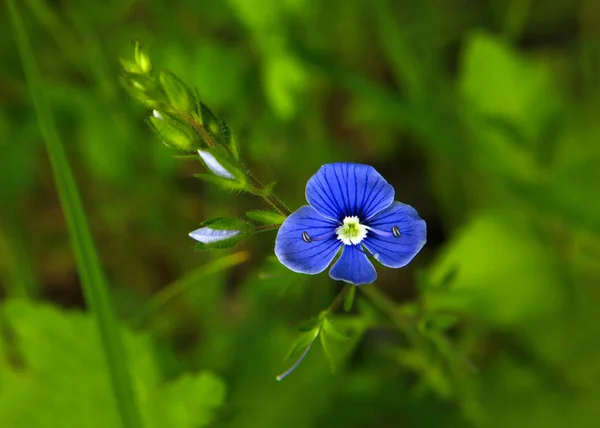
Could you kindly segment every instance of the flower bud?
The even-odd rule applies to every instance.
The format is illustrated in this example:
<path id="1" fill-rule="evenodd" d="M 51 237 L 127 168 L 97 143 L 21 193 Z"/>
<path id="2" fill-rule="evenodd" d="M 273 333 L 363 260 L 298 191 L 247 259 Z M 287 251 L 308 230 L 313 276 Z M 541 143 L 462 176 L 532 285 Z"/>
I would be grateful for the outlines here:
<path id="1" fill-rule="evenodd" d="M 235 180 L 235 177 L 217 161 L 217 159 L 208 151 L 199 149 L 198 152 L 202 160 L 205 164 L 209 170 L 210 170 L 216 175 L 223 178 L 231 180 Z"/>
<path id="2" fill-rule="evenodd" d="M 203 223 L 202 227 L 189 233 L 188 235 L 200 243 L 196 245 L 196 250 L 202 250 L 225 249 L 230 248 L 238 244 L 247 238 L 255 231 L 251 224 L 235 218 L 226 218 L 222 217 L 209 220 Z"/>

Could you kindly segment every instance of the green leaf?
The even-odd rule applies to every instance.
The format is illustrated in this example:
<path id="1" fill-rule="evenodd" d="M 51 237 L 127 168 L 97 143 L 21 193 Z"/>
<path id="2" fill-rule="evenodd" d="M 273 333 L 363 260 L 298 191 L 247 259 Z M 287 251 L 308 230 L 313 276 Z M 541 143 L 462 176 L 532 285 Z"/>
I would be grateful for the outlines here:
<path id="1" fill-rule="evenodd" d="M 334 325 L 329 319 L 324 318 L 320 336 L 321 343 L 326 356 L 329 362 L 332 372 L 336 372 L 345 361 L 357 344 L 361 338 L 368 325 L 363 319 L 357 317 L 343 316 L 338 316 Z M 348 331 L 350 335 L 345 334 L 343 331 Z"/>
<path id="2" fill-rule="evenodd" d="M 443 332 L 449 329 L 455 325 L 459 320 L 457 316 L 451 314 L 437 313 L 430 313 L 421 319 L 418 325 L 419 330 L 424 333 L 431 331 Z"/>
<path id="3" fill-rule="evenodd" d="M 282 224 L 286 218 L 286 217 L 281 214 L 274 212 L 268 211 L 257 210 L 253 211 L 246 212 L 246 216 L 255 221 L 269 225 L 275 225 Z"/>
<path id="4" fill-rule="evenodd" d="M 56 420 L 64 427 L 106 428 L 132 425 L 121 425 L 117 409 L 119 397 L 113 394 L 107 373 L 110 369 L 102 351 L 102 342 L 93 317 L 82 312 L 66 311 L 44 304 L 32 304 L 17 300 L 8 300 L 0 308 L 0 313 L 14 336 L 14 350 L 23 363 L 20 367 L 2 366 L 2 392 L 0 396 L 0 425 L 4 428 L 47 428 L 56 426 Z M 190 428 L 205 426 L 213 419 L 215 410 L 223 403 L 225 391 L 223 383 L 211 373 L 186 374 L 166 384 L 161 381 L 162 376 L 153 357 L 153 344 L 149 337 L 118 326 L 125 346 L 131 358 L 127 363 L 140 401 L 141 418 L 147 428 L 177 427 Z M 7 351 L 4 346 L 0 350 L 0 361 L 8 358 Z"/>
<path id="5" fill-rule="evenodd" d="M 189 235 L 200 242 L 195 246 L 195 250 L 200 251 L 227 249 L 232 248 L 246 239 L 254 233 L 254 226 L 240 219 L 234 218 L 219 217 L 205 221 L 201 224 L 201 228 L 194 231 Z M 234 235 L 225 235 L 221 239 L 214 232 L 216 231 L 229 231 L 235 233 Z"/>
<path id="6" fill-rule="evenodd" d="M 194 97 L 189 89 L 182 81 L 169 71 L 163 70 L 158 77 L 162 88 L 174 110 L 183 113 L 191 113 L 194 108 Z"/>
<path id="7" fill-rule="evenodd" d="M 345 312 L 349 312 L 352 309 L 356 292 L 356 287 L 350 287 L 344 298 L 343 308 Z"/>
<path id="8" fill-rule="evenodd" d="M 317 318 L 313 318 L 304 322 L 298 327 L 298 331 L 303 333 L 312 331 L 320 327 L 322 322 L 321 319 Z"/>
<path id="9" fill-rule="evenodd" d="M 318 336 L 321 329 L 317 328 L 300 335 L 294 343 L 287 356 L 286 359 L 293 359 L 298 357 L 303 354 L 307 347 L 311 345 Z"/>
<path id="10" fill-rule="evenodd" d="M 151 116 L 149 120 L 152 128 L 158 135 L 162 139 L 165 144 L 178 149 L 186 151 L 194 151 L 201 147 L 198 143 L 198 138 L 191 126 L 181 121 L 174 116 L 163 112 L 156 112 L 155 116 Z"/>
<path id="11" fill-rule="evenodd" d="M 448 287 L 430 289 L 425 296 L 426 306 L 430 311 L 467 313 L 501 326 L 521 326 L 553 316 L 564 298 L 554 257 L 545 243 L 537 236 L 528 219 L 518 214 L 496 213 L 478 215 L 459 232 L 429 271 L 430 283 L 439 284 L 450 275 L 454 276 Z"/>
<path id="12" fill-rule="evenodd" d="M 185 375 L 165 387 L 160 393 L 156 405 L 156 417 L 152 419 L 151 426 L 157 428 L 168 427 L 193 428 L 207 426 L 214 420 L 214 411 L 223 404 L 225 397 L 225 387 L 222 381 L 210 372 L 203 372 L 196 375 Z"/>
<path id="13" fill-rule="evenodd" d="M 332 321 L 326 317 L 322 319 L 322 326 L 323 334 L 327 336 L 334 341 L 338 341 L 342 342 L 348 340 L 349 338 L 348 336 L 332 323 Z"/>
<path id="14" fill-rule="evenodd" d="M 495 120 L 503 120 L 531 141 L 540 135 L 541 128 L 546 125 L 546 120 L 560 106 L 548 72 L 541 64 L 525 60 L 502 40 L 483 33 L 474 33 L 467 41 L 462 61 L 461 90 L 467 101 L 482 115 Z"/>

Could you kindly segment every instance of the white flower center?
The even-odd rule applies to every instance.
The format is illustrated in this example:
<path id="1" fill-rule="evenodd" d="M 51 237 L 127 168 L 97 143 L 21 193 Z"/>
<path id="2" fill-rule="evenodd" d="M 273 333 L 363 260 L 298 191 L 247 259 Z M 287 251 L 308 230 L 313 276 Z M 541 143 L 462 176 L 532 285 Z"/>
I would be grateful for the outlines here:
<path id="1" fill-rule="evenodd" d="M 357 245 L 366 237 L 367 233 L 368 227 L 362 224 L 360 224 L 358 216 L 349 216 L 344 218 L 343 224 L 336 229 L 336 233 L 338 238 L 343 244 L 348 245 Z"/>

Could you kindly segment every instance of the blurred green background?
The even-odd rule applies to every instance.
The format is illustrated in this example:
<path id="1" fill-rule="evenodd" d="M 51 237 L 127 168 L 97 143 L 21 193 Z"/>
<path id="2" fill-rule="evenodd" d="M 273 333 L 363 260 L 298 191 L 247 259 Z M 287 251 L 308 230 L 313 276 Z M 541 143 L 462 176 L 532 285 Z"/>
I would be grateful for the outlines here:
<path id="1" fill-rule="evenodd" d="M 351 1 L 333 0 L 121 1 L 25 0 L 18 2 L 39 65 L 45 93 L 78 184 L 121 325 L 140 409 L 147 427 L 578 427 L 600 427 L 600 2 L 593 0 L 387 0 Z M 156 67 L 169 69 L 198 90 L 202 100 L 235 129 L 244 161 L 262 181 L 277 181 L 277 193 L 294 209 L 304 204 L 304 183 L 324 162 L 351 161 L 372 164 L 396 189 L 397 200 L 413 205 L 428 223 L 428 244 L 409 267 L 399 270 L 378 268 L 380 293 L 357 294 L 354 310 L 336 315 L 353 337 L 339 353 L 335 375 L 317 344 L 294 373 L 279 384 L 274 377 L 292 364 L 284 359 L 300 323 L 327 307 L 340 287 L 324 274 L 312 278 L 288 272 L 272 259 L 275 231 L 257 235 L 233 253 L 195 253 L 188 233 L 206 218 L 263 208 L 261 200 L 242 194 L 227 194 L 194 178 L 200 162 L 175 159 L 144 123 L 150 113 L 131 99 L 119 84 L 119 56 L 130 56 L 130 41 L 137 36 L 148 49 Z M 120 427 L 118 413 L 96 327 L 84 301 L 66 225 L 5 4 L 0 4 L 0 325 L 0 427 Z"/>

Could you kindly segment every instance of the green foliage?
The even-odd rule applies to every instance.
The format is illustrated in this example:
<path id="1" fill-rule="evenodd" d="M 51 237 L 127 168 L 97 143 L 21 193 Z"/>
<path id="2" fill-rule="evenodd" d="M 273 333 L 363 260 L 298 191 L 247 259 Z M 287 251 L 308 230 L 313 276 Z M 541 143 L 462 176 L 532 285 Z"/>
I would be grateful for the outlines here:
<path id="1" fill-rule="evenodd" d="M 600 204 L 596 195 L 600 176 L 598 13 L 593 1 L 512 2 L 406 1 L 229 0 L 222 2 L 64 2 L 30 0 L 18 2 L 42 79 L 27 81 L 8 14 L 0 14 L 0 292 L 9 297 L 0 317 L 0 427 L 30 428 L 38 426 L 120 426 L 117 406 L 129 402 L 114 394 L 100 334 L 111 328 L 121 333 L 128 357 L 119 359 L 130 373 L 145 426 L 286 427 L 375 427 L 522 428 L 594 427 L 599 419 L 600 351 L 597 291 L 600 275 Z M 325 273 L 312 276 L 293 273 L 279 264 L 272 251 L 278 223 L 305 202 L 305 182 L 322 164 L 340 160 L 374 165 L 396 189 L 396 199 L 414 206 L 428 222 L 428 243 L 418 257 L 402 270 L 380 269 L 377 285 L 350 289 L 340 300 L 332 295 L 340 289 Z M 76 273 L 80 255 L 68 240 L 69 211 L 62 209 L 40 131 L 50 115 L 36 116 L 32 97 L 44 97 L 86 209 L 84 220 L 89 224 L 117 313 L 137 329 L 135 333 L 118 322 L 101 321 Z M 243 217 L 261 232 L 244 242 L 244 251 L 226 255 L 195 251 L 189 233 L 202 219 Z M 244 180 L 232 180 L 199 163 L 199 147 L 214 153 L 216 164 L 241 171 Z M 152 129 L 168 125 L 151 118 L 154 109 L 185 135 L 178 146 Z M 273 379 L 304 356 L 299 366 L 280 383 Z M 295 359 L 282 361 L 286 351 L 298 339 Z M 14 296 L 43 300 L 44 304 L 16 302 Z M 64 165 L 54 169 L 59 181 L 65 177 Z M 198 171 L 209 184 L 192 178 Z"/>
<path id="2" fill-rule="evenodd" d="M 133 428 L 143 428 L 129 370 L 127 366 L 129 360 L 118 329 L 116 315 L 88 224 L 73 174 L 65 153 L 63 145 L 55 126 L 51 111 L 43 89 L 43 85 L 23 21 L 13 1 L 9 1 L 8 5 L 21 59 L 23 64 L 47 153 L 51 162 L 53 177 L 60 196 L 60 202 L 66 216 L 69 232 L 86 301 L 95 317 L 96 325 L 102 341 L 102 354 L 106 358 L 112 389 L 120 416 L 120 423 Z"/>
<path id="3" fill-rule="evenodd" d="M 0 396 L 0 424 L 7 428 L 26 426 L 32 428 L 54 427 L 59 420 L 62 426 L 113 427 L 120 426 L 117 404 L 105 374 L 108 368 L 102 352 L 102 346 L 93 318 L 78 312 L 64 312 L 50 306 L 30 304 L 22 301 L 7 301 L 0 309 L 4 321 L 14 337 L 13 352 L 18 355 L 21 362 L 19 366 L 5 366 L 2 371 L 2 386 L 3 392 Z M 121 333 L 132 362 L 130 367 L 145 427 L 175 426 L 184 428 L 207 426 L 213 419 L 214 411 L 222 405 L 225 397 L 225 388 L 222 381 L 209 372 L 184 375 L 165 384 L 162 380 L 154 360 L 151 339 L 146 335 L 142 335 L 123 329 Z M 8 357 L 5 348 L 2 355 Z"/>

